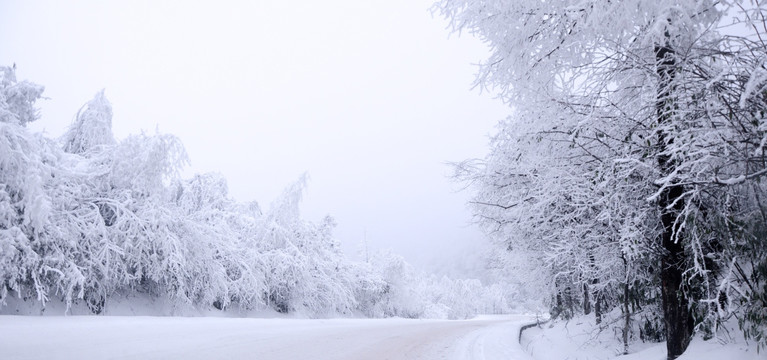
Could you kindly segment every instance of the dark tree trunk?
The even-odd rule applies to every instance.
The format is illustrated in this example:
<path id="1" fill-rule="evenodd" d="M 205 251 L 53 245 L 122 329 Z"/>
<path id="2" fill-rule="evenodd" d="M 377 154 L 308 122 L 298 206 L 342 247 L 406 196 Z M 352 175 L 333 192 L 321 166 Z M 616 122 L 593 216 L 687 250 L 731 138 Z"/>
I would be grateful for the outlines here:
<path id="1" fill-rule="evenodd" d="M 555 298 L 555 304 L 551 318 L 555 319 L 561 315 L 563 315 L 562 312 L 562 299 L 561 294 L 559 290 L 557 290 Z"/>
<path id="2" fill-rule="evenodd" d="M 623 303 L 624 321 L 624 325 L 622 331 L 622 337 L 624 348 L 623 354 L 626 355 L 628 354 L 629 342 L 629 337 L 631 321 L 631 314 L 629 306 L 630 297 L 629 284 L 629 280 L 627 276 L 623 285 L 624 286 Z M 626 258 L 623 254 L 621 257 L 623 261 L 626 273 L 628 275 L 628 263 Z"/>
<path id="3" fill-rule="evenodd" d="M 658 203 L 661 214 L 662 231 L 660 241 L 666 253 L 662 256 L 660 273 L 662 302 L 666 331 L 668 359 L 675 359 L 685 351 L 691 339 L 694 325 L 692 316 L 689 308 L 687 295 L 682 288 L 685 265 L 684 245 L 681 241 L 682 237 L 679 233 L 679 226 L 676 222 L 678 216 L 685 205 L 683 197 L 684 189 L 682 185 L 672 184 L 661 191 Z M 655 50 L 657 66 L 657 72 L 659 77 L 658 96 L 656 107 L 658 124 L 661 128 L 669 123 L 673 115 L 674 105 L 671 97 L 676 69 L 676 62 L 674 50 L 667 46 L 656 46 Z M 674 165 L 673 161 L 666 152 L 672 142 L 665 130 L 661 129 L 658 133 L 658 164 L 662 174 L 666 175 L 672 173 Z"/>
<path id="4" fill-rule="evenodd" d="M 629 337 L 631 321 L 631 313 L 629 307 L 629 287 L 628 283 L 624 283 L 624 325 L 622 331 L 622 337 L 624 348 L 623 354 L 626 355 L 628 354 L 629 342 Z"/>
<path id="5" fill-rule="evenodd" d="M 591 306 L 589 290 L 588 283 L 584 281 L 583 286 L 583 311 L 584 315 L 587 315 L 591 313 Z"/>
<path id="6" fill-rule="evenodd" d="M 598 278 L 594 277 L 590 283 L 594 286 L 591 288 L 596 290 L 594 296 L 593 306 L 595 314 L 595 321 L 598 326 L 601 322 L 602 318 L 602 314 L 600 302 L 601 298 L 601 291 L 597 290 L 597 286 L 599 282 Z M 591 269 L 593 270 L 595 274 L 597 273 L 596 268 L 596 262 L 593 253 L 590 253 L 589 257 Z M 586 297 L 590 294 L 586 290 L 584 297 Z"/>
<path id="7" fill-rule="evenodd" d="M 602 321 L 602 313 L 601 302 L 602 304 L 601 294 L 598 290 L 595 296 L 595 298 L 594 304 L 595 320 L 596 324 L 599 325 Z M 597 280 L 595 279 L 594 281 L 596 285 Z"/>

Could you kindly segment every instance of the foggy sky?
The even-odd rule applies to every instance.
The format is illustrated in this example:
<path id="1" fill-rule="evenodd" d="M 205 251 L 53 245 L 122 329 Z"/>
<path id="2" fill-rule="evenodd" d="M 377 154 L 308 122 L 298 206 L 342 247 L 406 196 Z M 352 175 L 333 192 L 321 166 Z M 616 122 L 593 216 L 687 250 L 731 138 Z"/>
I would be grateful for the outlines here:
<path id="1" fill-rule="evenodd" d="M 18 64 L 17 77 L 45 85 L 48 99 L 40 101 L 42 118 L 30 127 L 51 137 L 61 136 L 81 106 L 103 87 L 114 108 L 113 130 L 118 139 L 143 131 L 175 134 L 183 141 L 192 162 L 183 175 L 215 171 L 227 177 L 231 196 L 240 201 L 258 200 L 263 209 L 288 185 L 306 171 L 311 177 L 302 209 L 305 217 L 315 221 L 330 213 L 339 223 L 336 234 L 351 258 L 365 235 L 371 250 L 389 248 L 418 265 L 447 261 L 482 242 L 481 232 L 468 225 L 471 217 L 465 206 L 469 193 L 456 193 L 460 187 L 445 176 L 451 172 L 446 162 L 484 156 L 494 125 L 507 114 L 507 107 L 490 95 L 471 88 L 477 62 L 486 57 L 486 47 L 468 35 L 450 37 L 444 20 L 429 13 L 430 1 L 399 0 L 341 1 L 172 2 L 168 1 L 15 1 L 0 3 L 0 65 Z"/>

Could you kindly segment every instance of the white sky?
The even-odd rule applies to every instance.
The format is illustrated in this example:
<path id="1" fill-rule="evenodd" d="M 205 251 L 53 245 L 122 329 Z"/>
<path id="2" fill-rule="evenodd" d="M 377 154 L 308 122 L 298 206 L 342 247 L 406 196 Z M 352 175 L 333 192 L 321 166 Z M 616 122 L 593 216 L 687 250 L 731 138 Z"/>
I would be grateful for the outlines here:
<path id="1" fill-rule="evenodd" d="M 481 232 L 468 225 L 467 193 L 456 193 L 458 186 L 445 177 L 451 172 L 444 162 L 484 156 L 495 123 L 506 115 L 508 109 L 489 94 L 470 89 L 477 62 L 486 57 L 487 49 L 469 35 L 449 37 L 445 20 L 430 15 L 428 0 L 228 1 L 47 1 L 7 0 L 0 2 L 0 65 L 18 64 L 17 76 L 46 86 L 41 120 L 30 126 L 55 138 L 61 135 L 81 105 L 103 87 L 114 108 L 113 128 L 118 139 L 139 131 L 171 133 L 181 138 L 193 163 L 186 173 L 217 171 L 229 180 L 230 195 L 241 201 L 258 200 L 263 208 L 304 171 L 311 179 L 303 207 L 304 216 L 315 221 L 330 213 L 339 223 L 336 234 L 352 257 L 366 231 L 371 249 L 390 248 L 419 265 L 443 261 L 482 241 Z"/>

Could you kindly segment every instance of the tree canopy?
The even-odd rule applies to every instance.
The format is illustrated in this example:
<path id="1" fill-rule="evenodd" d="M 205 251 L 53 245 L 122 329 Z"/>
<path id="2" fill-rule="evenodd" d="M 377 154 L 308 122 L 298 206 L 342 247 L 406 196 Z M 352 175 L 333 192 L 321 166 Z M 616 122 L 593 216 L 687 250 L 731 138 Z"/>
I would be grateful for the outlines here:
<path id="1" fill-rule="evenodd" d="M 478 220 L 499 245 L 548 273 L 533 285 L 550 289 L 544 297 L 558 315 L 571 316 L 573 311 L 590 312 L 594 301 L 598 318 L 607 310 L 618 307 L 625 318 L 624 341 L 628 344 L 630 327 L 638 328 L 642 338 L 666 339 L 669 359 L 682 354 L 695 330 L 711 334 L 728 317 L 737 317 L 746 336 L 765 344 L 764 326 L 767 313 L 765 283 L 764 188 L 767 96 L 765 25 L 766 6 L 760 2 L 699 0 L 664 2 L 639 0 L 625 1 L 508 1 L 444 0 L 434 6 L 449 19 L 454 31 L 466 31 L 484 40 L 491 50 L 491 56 L 480 65 L 476 84 L 495 91 L 512 107 L 513 115 L 501 123 L 486 158 L 458 163 L 455 174 L 475 187 L 473 207 Z M 652 308 L 665 314 L 662 322 L 651 319 Z M 581 311 L 572 307 L 573 302 L 582 304 Z"/>

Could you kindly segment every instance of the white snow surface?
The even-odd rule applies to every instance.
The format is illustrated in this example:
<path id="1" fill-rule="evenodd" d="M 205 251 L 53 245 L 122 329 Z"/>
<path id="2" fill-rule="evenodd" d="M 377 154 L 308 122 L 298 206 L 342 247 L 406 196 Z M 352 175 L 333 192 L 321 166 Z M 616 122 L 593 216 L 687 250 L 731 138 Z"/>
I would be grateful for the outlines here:
<path id="1" fill-rule="evenodd" d="M 534 317 L 527 315 L 483 316 L 468 320 L 421 320 L 394 318 L 384 319 L 319 319 L 183 317 L 116 316 L 26 316 L 0 315 L 0 344 L 4 359 L 353 359 L 486 359 L 531 359 L 521 348 L 517 341 L 520 326 L 530 322 Z"/>
<path id="2" fill-rule="evenodd" d="M 534 360 L 667 360 L 666 343 L 644 343 L 640 341 L 633 341 L 629 348 L 629 353 L 624 356 L 619 325 L 610 326 L 602 331 L 597 331 L 591 318 L 581 316 L 568 322 L 560 321 L 528 329 L 523 333 L 521 348 Z M 736 322 L 731 321 L 721 326 L 726 331 L 707 341 L 696 335 L 687 349 L 677 360 L 766 360 L 765 350 L 758 352 L 754 343 L 744 341 Z"/>

